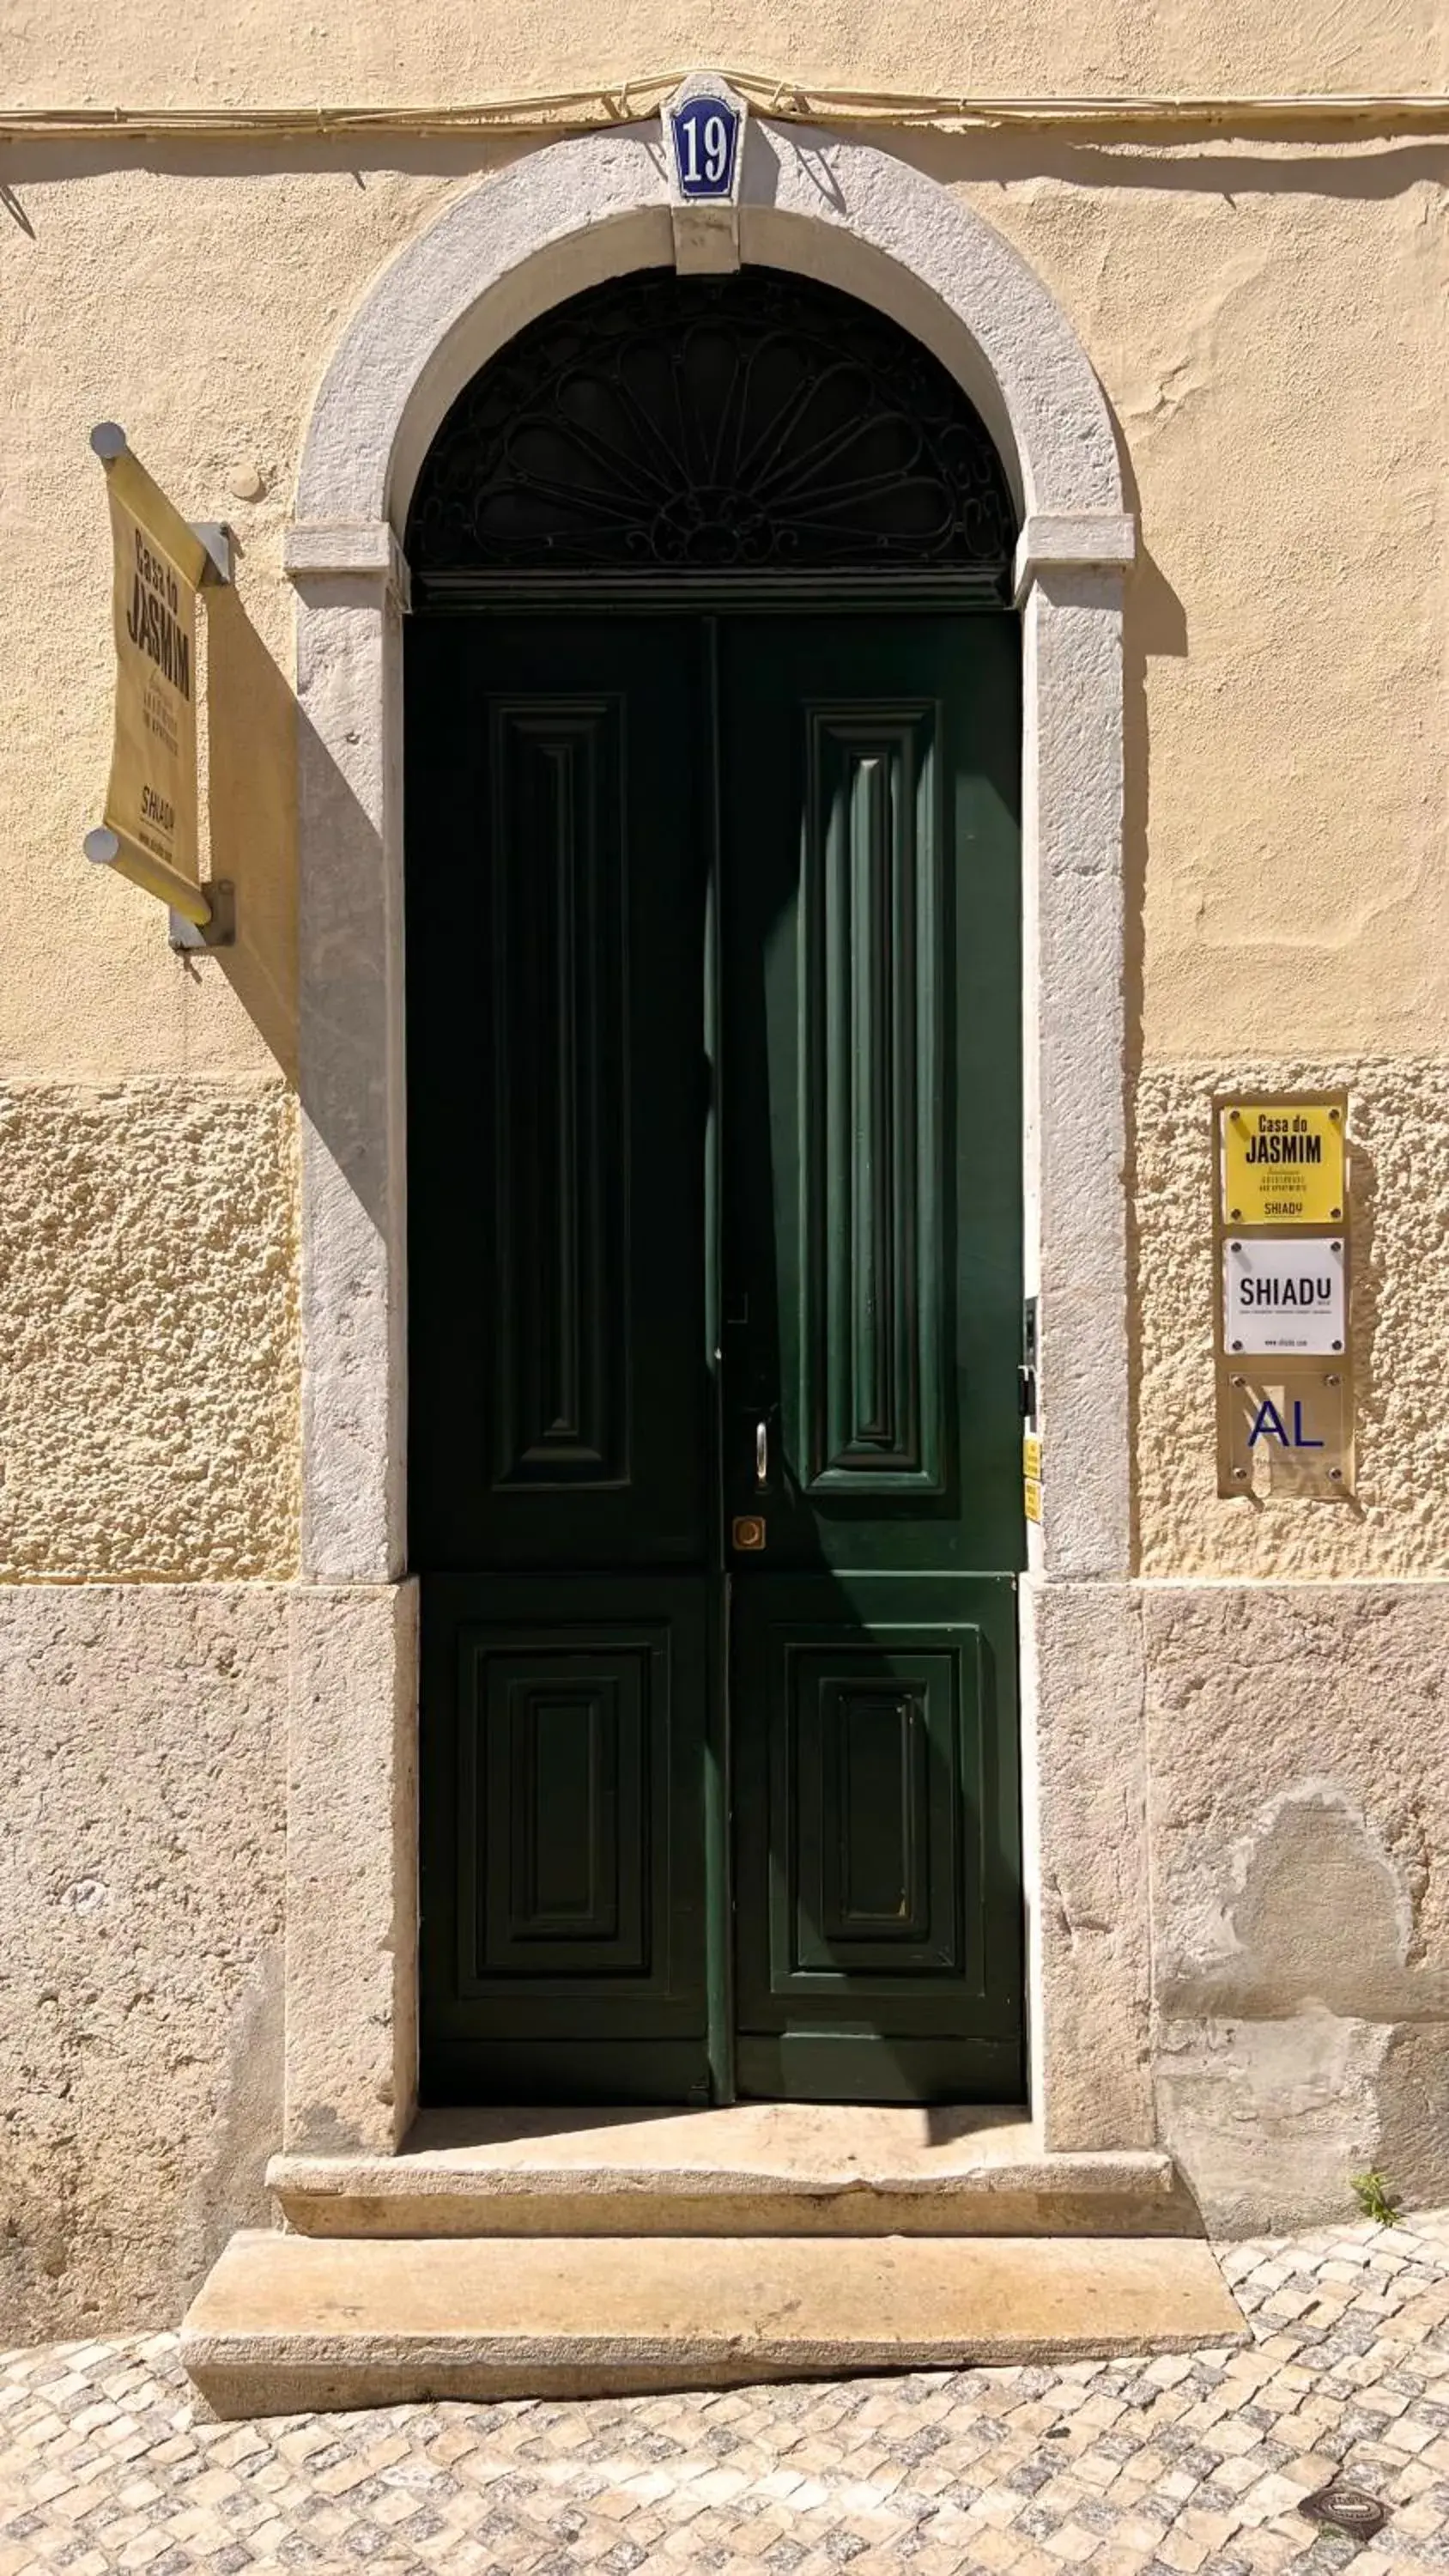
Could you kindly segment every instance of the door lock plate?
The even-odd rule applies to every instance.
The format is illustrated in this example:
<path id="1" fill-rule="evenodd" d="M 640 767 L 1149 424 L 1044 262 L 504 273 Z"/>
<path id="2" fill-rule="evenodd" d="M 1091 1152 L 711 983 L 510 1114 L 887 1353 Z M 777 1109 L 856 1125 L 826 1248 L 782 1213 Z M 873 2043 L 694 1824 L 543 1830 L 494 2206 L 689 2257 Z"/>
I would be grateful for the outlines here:
<path id="1" fill-rule="evenodd" d="M 762 1552 L 766 1546 L 766 1525 L 764 1519 L 757 1515 L 741 1515 L 734 1518 L 732 1525 L 732 1544 L 736 1550 L 744 1552 Z"/>

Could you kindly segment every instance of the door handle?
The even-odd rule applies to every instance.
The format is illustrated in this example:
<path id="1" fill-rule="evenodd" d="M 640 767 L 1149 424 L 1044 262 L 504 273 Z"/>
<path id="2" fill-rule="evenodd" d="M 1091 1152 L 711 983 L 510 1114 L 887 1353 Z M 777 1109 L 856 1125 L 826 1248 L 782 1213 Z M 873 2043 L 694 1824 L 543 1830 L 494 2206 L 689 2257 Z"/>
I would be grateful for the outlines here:
<path id="1" fill-rule="evenodd" d="M 755 1437 L 755 1485 L 762 1490 L 768 1483 L 769 1471 L 769 1455 L 768 1422 L 764 1417 L 757 1421 Z"/>

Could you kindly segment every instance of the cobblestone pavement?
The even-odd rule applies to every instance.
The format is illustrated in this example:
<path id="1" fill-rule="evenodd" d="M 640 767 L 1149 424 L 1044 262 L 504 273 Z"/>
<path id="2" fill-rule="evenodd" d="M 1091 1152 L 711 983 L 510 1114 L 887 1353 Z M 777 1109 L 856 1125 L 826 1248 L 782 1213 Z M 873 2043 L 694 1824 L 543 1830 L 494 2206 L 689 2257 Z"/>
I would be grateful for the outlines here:
<path id="1" fill-rule="evenodd" d="M 189 2394 L 170 2335 L 24 2350 L 0 2357 L 0 2576 L 63 2568 L 70 2576 L 354 2570 L 513 2576 L 672 2576 L 696 2568 L 725 2576 L 879 2576 L 1058 2575 L 1066 2567 L 1104 2576 L 1237 2576 L 1295 2565 L 1316 2576 L 1359 2559 L 1361 2570 L 1449 2570 L 1449 2211 L 1388 2232 L 1360 2225 L 1298 2239 L 1225 2247 L 1222 2260 L 1254 2328 L 1250 2347 L 1142 2362 L 962 2371 L 629 2400 L 447 2404 L 219 2426 Z M 1393 2509 L 1384 2531 L 1365 2545 L 1314 2528 L 1295 2505 L 1341 2469 Z"/>

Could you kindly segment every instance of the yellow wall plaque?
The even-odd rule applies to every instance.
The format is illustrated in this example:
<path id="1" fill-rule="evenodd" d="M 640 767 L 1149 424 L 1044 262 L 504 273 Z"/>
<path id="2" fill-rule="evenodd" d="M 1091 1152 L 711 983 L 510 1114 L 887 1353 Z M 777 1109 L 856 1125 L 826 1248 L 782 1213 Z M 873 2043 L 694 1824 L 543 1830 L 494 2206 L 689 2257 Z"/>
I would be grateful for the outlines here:
<path id="1" fill-rule="evenodd" d="M 1040 1482 L 1043 1474 L 1043 1445 L 1040 1435 L 1026 1434 L 1023 1438 L 1022 1448 L 1023 1456 L 1023 1476 L 1027 1481 Z"/>
<path id="2" fill-rule="evenodd" d="M 1342 1222 L 1345 1214 L 1344 1112 L 1338 1104 L 1290 1099 L 1232 1104 L 1221 1111 L 1224 1220 L 1231 1225 L 1328 1225 Z"/>
<path id="3" fill-rule="evenodd" d="M 113 538 L 112 630 L 117 661 L 113 752 L 102 826 L 121 846 L 106 861 L 146 890 L 175 902 L 177 893 L 168 875 L 198 887 L 197 658 L 196 604 L 201 584 L 213 567 L 205 547 L 149 475 L 114 424 L 101 424 L 91 442 L 104 464 Z M 205 903 L 188 918 L 207 920 Z"/>
<path id="4" fill-rule="evenodd" d="M 1024 1514 L 1027 1521 L 1039 1525 L 1042 1520 L 1042 1486 L 1039 1480 L 1028 1479 L 1024 1481 Z"/>

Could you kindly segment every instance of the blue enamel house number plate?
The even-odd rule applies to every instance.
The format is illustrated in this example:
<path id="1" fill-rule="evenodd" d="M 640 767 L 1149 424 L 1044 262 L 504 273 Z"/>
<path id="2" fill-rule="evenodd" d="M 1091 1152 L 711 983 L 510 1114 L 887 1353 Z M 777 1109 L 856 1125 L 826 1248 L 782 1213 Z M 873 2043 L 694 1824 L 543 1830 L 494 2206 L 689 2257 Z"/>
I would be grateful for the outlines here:
<path id="1" fill-rule="evenodd" d="M 669 111 L 679 190 L 685 200 L 729 200 L 732 192 L 741 118 L 738 110 L 719 97 L 700 92 Z"/>

